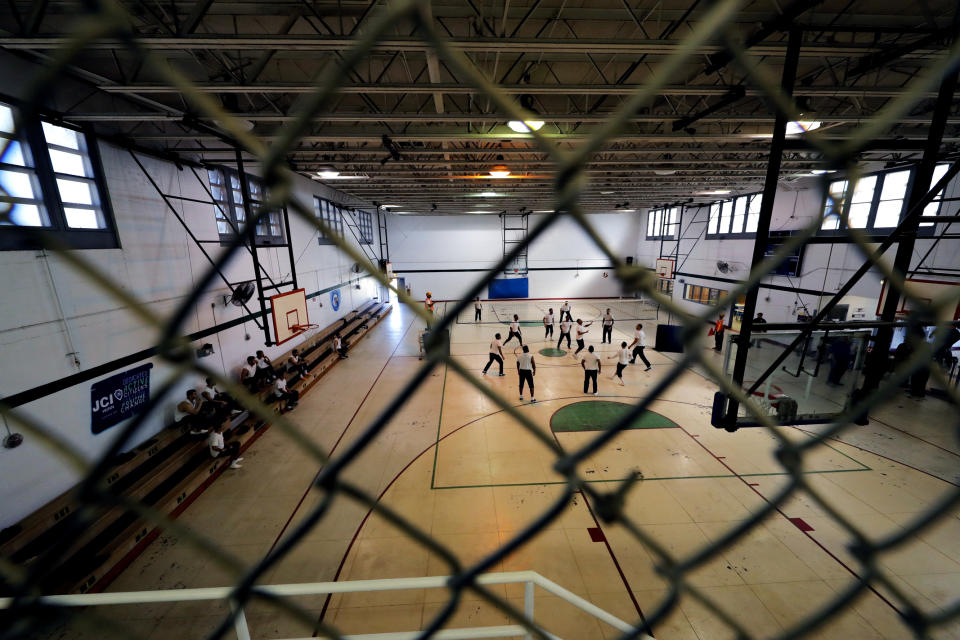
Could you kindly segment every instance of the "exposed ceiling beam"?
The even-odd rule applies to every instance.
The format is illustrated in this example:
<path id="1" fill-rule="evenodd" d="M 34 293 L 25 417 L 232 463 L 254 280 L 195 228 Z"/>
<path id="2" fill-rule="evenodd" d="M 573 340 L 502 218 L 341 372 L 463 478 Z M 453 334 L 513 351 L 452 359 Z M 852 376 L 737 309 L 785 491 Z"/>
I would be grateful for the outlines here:
<path id="1" fill-rule="evenodd" d="M 684 40 L 565 39 L 545 38 L 465 38 L 453 40 L 449 43 L 462 51 L 474 53 L 490 52 L 590 54 L 599 55 L 668 55 L 687 46 Z M 138 46 L 151 50 L 181 51 L 193 49 L 265 51 L 273 49 L 288 51 L 342 51 L 355 45 L 354 39 L 336 36 L 268 35 L 204 35 L 181 37 L 149 36 L 137 38 Z M 827 56 L 856 56 L 883 51 L 883 45 L 868 43 L 810 42 L 804 44 L 800 56 L 815 58 Z M 48 36 L 22 37 L 0 37 L 0 47 L 12 49 L 58 49 L 70 46 L 74 41 L 68 36 Z M 400 37 L 377 40 L 372 46 L 373 51 L 410 51 L 423 52 L 434 49 L 431 44 L 421 39 Z M 784 57 L 787 45 L 775 42 L 759 44 L 750 49 L 751 56 Z M 125 49 L 125 43 L 118 39 L 102 38 L 85 44 L 85 50 Z M 904 58 L 925 59 L 946 55 L 941 48 L 919 48 L 904 54 Z M 725 51 L 723 45 L 706 43 L 689 52 L 694 55 L 707 55 Z"/>

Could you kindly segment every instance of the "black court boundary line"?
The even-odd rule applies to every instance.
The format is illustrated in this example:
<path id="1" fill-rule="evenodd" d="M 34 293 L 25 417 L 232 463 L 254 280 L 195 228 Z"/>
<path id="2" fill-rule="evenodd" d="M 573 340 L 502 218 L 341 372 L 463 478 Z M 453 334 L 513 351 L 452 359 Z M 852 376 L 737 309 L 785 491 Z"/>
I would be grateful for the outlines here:
<path id="1" fill-rule="evenodd" d="M 84 371 L 4 397 L 0 397 L 0 401 L 8 407 L 13 408 L 41 399 L 45 397 L 157 355 L 160 351 L 160 345 L 155 345 L 150 347 L 92 367 Z M 193 342 L 256 319 L 268 316 L 269 312 L 254 312 L 184 336 L 186 340 Z M 305 295 L 308 300 L 333 290 L 343 288 L 372 276 L 367 275 Z"/>
<path id="2" fill-rule="evenodd" d="M 566 481 L 551 481 L 516 483 L 497 483 L 469 485 L 436 486 L 436 472 L 440 442 L 457 432 L 482 420 L 504 412 L 505 411 L 501 409 L 473 419 L 455 428 L 447 434 L 440 436 L 441 424 L 438 423 L 438 436 L 435 442 L 434 463 L 430 486 L 431 490 L 467 489 L 531 486 L 546 486 L 566 484 Z M 644 480 L 654 481 L 675 480 L 715 479 L 735 477 L 780 477 L 788 474 L 788 472 L 769 472 L 765 473 L 739 474 L 665 477 L 644 477 Z M 803 471 L 805 475 L 813 475 L 873 471 L 871 467 L 827 444 L 823 445 L 858 464 L 862 468 L 850 469 L 836 469 Z M 588 402 L 587 396 L 578 395 L 549 399 L 536 402 L 540 404 L 562 400 L 579 399 Z M 591 484 L 622 482 L 624 478 L 583 480 Z M 623 398 L 637 401 L 640 396 L 615 396 L 602 396 L 602 398 Z M 646 430 L 644 431 L 668 430 L 677 428 L 684 429 L 678 422 L 676 427 L 664 427 Z M 699 405 L 677 401 L 663 400 L 667 402 L 709 408 L 704 405 Z M 517 408 L 529 406 L 529 403 L 512 405 Z"/>

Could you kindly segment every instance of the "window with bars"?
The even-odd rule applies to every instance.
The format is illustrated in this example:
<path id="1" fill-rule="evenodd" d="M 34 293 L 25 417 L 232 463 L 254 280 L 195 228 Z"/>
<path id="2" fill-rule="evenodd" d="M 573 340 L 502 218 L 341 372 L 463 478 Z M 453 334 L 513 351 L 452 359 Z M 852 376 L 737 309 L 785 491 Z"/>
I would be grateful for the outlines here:
<path id="1" fill-rule="evenodd" d="M 714 238 L 754 237 L 757 229 L 762 198 L 762 193 L 755 193 L 736 197 L 730 200 L 716 202 L 710 205 L 706 238 Z"/>
<path id="2" fill-rule="evenodd" d="M 677 238 L 680 219 L 680 207 L 673 207 L 667 208 L 662 208 L 649 210 L 647 216 L 647 232 L 646 239 L 651 240 L 656 240 L 663 239 L 672 240 Z"/>
<path id="3" fill-rule="evenodd" d="M 242 231 L 246 223 L 243 189 L 239 174 L 235 171 L 224 167 L 209 167 L 208 171 L 211 193 L 215 204 L 214 209 L 221 242 L 229 242 L 234 238 L 237 231 Z M 255 236 L 257 245 L 283 244 L 284 240 L 283 229 L 283 210 L 271 210 L 257 223 Z M 247 174 L 247 184 L 251 213 L 257 216 L 265 199 L 264 190 L 259 179 Z"/>
<path id="4" fill-rule="evenodd" d="M 823 219 L 820 232 L 838 233 L 847 228 L 870 230 L 888 230 L 898 226 L 905 212 L 905 202 L 916 174 L 916 168 L 905 168 L 862 176 L 851 186 L 848 180 L 841 179 L 830 182 L 823 206 Z M 944 195 L 941 191 L 924 209 L 922 216 L 937 216 Z M 935 166 L 931 187 L 941 179 L 949 167 L 946 163 Z M 920 232 L 932 233 L 935 222 L 920 222 Z M 848 217 L 848 226 L 842 225 L 841 214 L 845 211 Z"/>
<path id="5" fill-rule="evenodd" d="M 334 203 L 319 197 L 314 196 L 314 200 L 315 214 L 330 228 L 339 236 L 343 236 L 342 212 L 339 206 Z M 322 232 L 318 234 L 318 240 L 319 244 L 334 244 L 333 239 Z"/>
<path id="6" fill-rule="evenodd" d="M 360 240 L 361 244 L 373 244 L 373 231 L 372 214 L 367 211 L 357 211 L 358 219 L 357 217 Z"/>
<path id="7" fill-rule="evenodd" d="M 60 241 L 73 248 L 115 248 L 118 244 L 107 199 L 105 185 L 96 145 L 83 130 L 39 116 L 21 113 L 13 103 L 0 101 L 0 211 L 9 210 L 0 220 L 0 249 L 13 250 L 34 248 L 38 239 L 27 236 L 24 228 L 56 234 Z"/>

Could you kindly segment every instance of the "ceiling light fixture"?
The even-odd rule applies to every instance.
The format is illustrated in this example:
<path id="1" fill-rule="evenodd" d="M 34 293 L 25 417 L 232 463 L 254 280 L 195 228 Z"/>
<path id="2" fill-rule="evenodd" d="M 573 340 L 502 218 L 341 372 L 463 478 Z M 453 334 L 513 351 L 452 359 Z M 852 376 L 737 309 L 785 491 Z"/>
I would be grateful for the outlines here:
<path id="1" fill-rule="evenodd" d="M 490 169 L 489 173 L 491 178 L 500 179 L 509 177 L 511 175 L 511 171 L 504 165 L 496 165 Z"/>
<path id="2" fill-rule="evenodd" d="M 701 195 L 726 195 L 731 193 L 731 190 L 718 189 L 716 190 L 704 192 L 701 192 Z"/>
<path id="3" fill-rule="evenodd" d="M 521 121 L 517 120 L 510 120 L 507 124 L 511 130 L 517 133 L 528 133 L 532 131 L 537 131 L 544 126 L 545 121 L 537 120 L 525 120 Z"/>
<path id="4" fill-rule="evenodd" d="M 318 171 L 317 174 L 320 178 L 327 179 L 335 179 L 339 177 L 339 171 L 334 170 L 325 168 Z"/>
<path id="5" fill-rule="evenodd" d="M 787 123 L 785 131 L 785 135 L 799 135 L 816 129 L 820 127 L 822 123 L 821 121 L 805 120 L 799 120 L 797 121 L 792 121 Z"/>
<path id="6" fill-rule="evenodd" d="M 498 197 L 502 197 L 505 195 L 490 191 L 486 191 L 476 194 L 476 197 L 483 197 L 487 198 Z"/>

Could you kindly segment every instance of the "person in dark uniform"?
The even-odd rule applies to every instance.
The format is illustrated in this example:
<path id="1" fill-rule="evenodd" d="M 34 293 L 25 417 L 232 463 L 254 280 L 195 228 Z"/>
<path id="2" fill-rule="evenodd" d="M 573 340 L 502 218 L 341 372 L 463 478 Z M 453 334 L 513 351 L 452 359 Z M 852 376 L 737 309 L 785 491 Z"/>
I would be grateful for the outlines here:
<path id="1" fill-rule="evenodd" d="M 725 331 L 725 324 L 724 322 L 725 314 L 721 313 L 716 321 L 713 332 L 715 343 L 714 351 L 722 352 L 723 335 Z"/>
<path id="2" fill-rule="evenodd" d="M 753 319 L 752 338 L 751 336 L 750 346 L 758 349 L 761 348 L 761 344 L 762 340 L 757 334 L 763 333 L 763 329 L 758 325 L 763 325 L 767 322 L 763 316 L 763 312 L 755 314 L 757 316 Z"/>
<path id="3" fill-rule="evenodd" d="M 846 336 L 842 336 L 832 342 L 829 348 L 831 363 L 830 371 L 828 377 L 828 384 L 839 386 L 842 384 L 841 379 L 849 367 L 852 357 L 851 340 Z"/>

